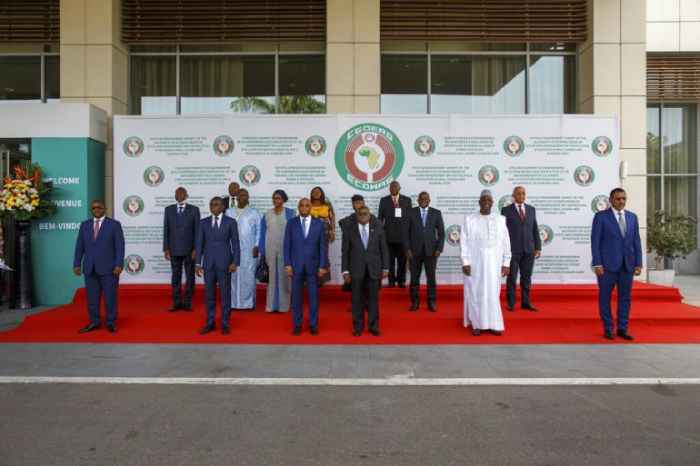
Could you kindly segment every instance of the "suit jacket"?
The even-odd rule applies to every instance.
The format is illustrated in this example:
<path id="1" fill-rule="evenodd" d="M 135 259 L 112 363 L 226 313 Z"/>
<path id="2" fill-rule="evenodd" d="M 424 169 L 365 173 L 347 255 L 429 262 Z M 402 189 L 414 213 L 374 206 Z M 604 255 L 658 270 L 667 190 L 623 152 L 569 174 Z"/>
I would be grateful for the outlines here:
<path id="1" fill-rule="evenodd" d="M 311 222 L 309 228 L 308 236 L 304 239 L 303 229 L 300 216 L 296 216 L 287 222 L 285 229 L 284 244 L 283 243 L 284 255 L 284 267 L 291 266 L 295 273 L 303 271 L 306 266 L 307 273 L 316 273 L 319 268 L 328 268 L 328 255 L 327 241 L 325 231 L 325 222 L 319 219 L 311 217 Z"/>
<path id="2" fill-rule="evenodd" d="M 344 235 L 345 228 L 353 222 L 357 222 L 357 214 L 353 212 L 353 213 L 343 218 L 338 222 L 341 229 L 341 231 Z M 377 218 L 372 214 L 370 214 L 370 222 L 371 222 Z"/>
<path id="3" fill-rule="evenodd" d="M 387 243 L 403 243 L 405 235 L 405 230 L 408 224 L 408 212 L 412 206 L 412 202 L 410 198 L 403 195 L 399 195 L 398 207 L 402 208 L 402 214 L 400 218 L 395 217 L 395 208 L 392 200 L 392 196 L 388 195 L 380 199 L 378 214 L 378 220 L 382 223 L 386 237 Z"/>
<path id="4" fill-rule="evenodd" d="M 615 212 L 611 207 L 595 214 L 591 232 L 592 266 L 603 266 L 604 270 L 612 272 L 618 272 L 624 269 L 629 272 L 633 271 L 635 267 L 642 267 L 642 254 L 638 220 L 634 213 L 625 210 L 626 233 L 623 238 Z"/>
<path id="5" fill-rule="evenodd" d="M 408 214 L 408 225 L 404 241 L 404 248 L 411 251 L 415 255 L 421 255 L 432 256 L 436 250 L 442 252 L 444 247 L 445 237 L 445 229 L 443 219 L 440 210 L 429 207 L 426 219 L 426 227 L 423 226 L 420 207 L 413 207 Z"/>
<path id="6" fill-rule="evenodd" d="M 81 267 L 85 274 L 93 273 L 100 275 L 109 275 L 115 267 L 124 267 L 125 244 L 123 232 L 120 222 L 104 216 L 96 241 L 93 237 L 93 231 L 94 217 L 81 223 L 75 247 L 73 267 Z"/>
<path id="7" fill-rule="evenodd" d="M 187 203 L 182 214 L 177 214 L 177 204 L 165 207 L 164 216 L 163 245 L 163 251 L 170 250 L 171 256 L 185 256 L 191 254 L 195 247 L 195 243 L 200 223 L 200 212 L 198 207 L 188 204 Z"/>
<path id="8" fill-rule="evenodd" d="M 532 205 L 524 204 L 525 212 L 525 218 L 522 222 L 515 203 L 502 208 L 501 213 L 506 219 L 506 223 L 509 233 L 511 244 L 511 254 L 531 254 L 542 249 L 537 220 L 536 217 L 536 210 Z"/>
<path id="9" fill-rule="evenodd" d="M 388 249 L 382 225 L 378 220 L 371 220 L 368 224 L 369 230 L 368 245 L 366 250 L 364 247 L 359 229 L 359 223 L 355 221 L 347 225 L 342 238 L 342 271 L 350 273 L 351 279 L 356 280 L 362 280 L 367 272 L 372 279 L 381 279 L 383 269 L 388 271 L 389 265 L 389 256 Z"/>
<path id="10" fill-rule="evenodd" d="M 213 270 L 226 271 L 231 264 L 240 265 L 240 247 L 237 224 L 236 220 L 226 216 L 222 212 L 219 228 L 217 229 L 212 226 L 212 216 L 208 216 L 200 221 L 196 243 L 196 264 L 202 267 L 206 270 Z"/>

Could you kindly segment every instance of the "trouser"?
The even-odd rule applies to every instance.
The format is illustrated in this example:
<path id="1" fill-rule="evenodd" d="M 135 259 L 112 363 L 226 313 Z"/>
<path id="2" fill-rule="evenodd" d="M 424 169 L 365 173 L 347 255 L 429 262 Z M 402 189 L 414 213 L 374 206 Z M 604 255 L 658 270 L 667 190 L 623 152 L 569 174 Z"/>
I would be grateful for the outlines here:
<path id="1" fill-rule="evenodd" d="M 183 256 L 171 256 L 171 269 L 172 273 L 171 278 L 172 296 L 173 306 L 191 306 L 193 293 L 195 284 L 195 266 L 193 261 L 191 255 L 185 255 Z M 182 278 L 183 268 L 185 273 L 184 299 L 182 299 Z"/>
<path id="2" fill-rule="evenodd" d="M 435 303 L 436 299 L 436 272 L 437 258 L 434 256 L 418 255 L 414 255 L 410 261 L 411 272 L 410 295 L 412 303 L 419 303 L 419 290 L 420 278 L 423 268 L 425 268 L 427 285 L 427 298 L 429 303 Z"/>
<path id="3" fill-rule="evenodd" d="M 221 301 L 221 325 L 225 327 L 229 326 L 230 319 L 231 297 L 231 273 L 227 270 L 209 269 L 204 271 L 206 311 L 206 326 L 212 326 L 215 324 L 216 306 L 216 295 L 217 283 L 220 291 Z"/>
<path id="4" fill-rule="evenodd" d="M 309 271 L 307 267 L 303 267 L 299 272 L 295 268 L 292 279 L 292 298 L 293 324 L 294 328 L 301 328 L 303 323 L 303 296 L 304 282 L 306 284 L 308 294 L 309 314 L 309 328 L 318 328 L 318 279 L 317 270 Z"/>
<path id="5" fill-rule="evenodd" d="M 389 256 L 389 284 L 404 284 L 406 280 L 406 258 L 403 243 L 398 242 L 398 243 L 393 242 L 388 244 Z"/>
<path id="6" fill-rule="evenodd" d="M 117 317 L 117 294 L 119 278 L 111 272 L 104 275 L 100 275 L 93 272 L 84 273 L 88 302 L 88 313 L 91 324 L 100 325 L 100 302 L 103 295 L 106 312 L 106 322 L 109 326 L 115 324 Z"/>
<path id="7" fill-rule="evenodd" d="M 599 310 L 605 331 L 613 332 L 614 324 L 611 307 L 611 298 L 613 290 L 617 285 L 618 304 L 617 307 L 617 318 L 618 320 L 617 329 L 621 331 L 626 331 L 628 327 L 630 309 L 631 305 L 631 293 L 633 282 L 633 272 L 629 272 L 625 270 L 621 270 L 617 272 L 611 272 L 606 270 L 602 276 L 597 277 L 599 289 Z"/>
<path id="8" fill-rule="evenodd" d="M 531 306 L 530 298 L 531 280 L 535 259 L 533 253 L 522 253 L 520 254 L 513 254 L 510 263 L 510 269 L 507 281 L 507 290 L 506 294 L 508 307 L 513 307 L 515 303 L 516 284 L 519 272 L 520 274 L 521 306 Z"/>
<path id="9" fill-rule="evenodd" d="M 369 273 L 366 269 L 363 278 L 357 278 L 353 275 L 351 280 L 352 294 L 352 310 L 353 326 L 355 331 L 361 331 L 364 327 L 364 309 L 367 308 L 367 315 L 368 319 L 367 326 L 369 330 L 379 330 L 379 312 L 378 303 L 380 278 L 372 279 Z"/>

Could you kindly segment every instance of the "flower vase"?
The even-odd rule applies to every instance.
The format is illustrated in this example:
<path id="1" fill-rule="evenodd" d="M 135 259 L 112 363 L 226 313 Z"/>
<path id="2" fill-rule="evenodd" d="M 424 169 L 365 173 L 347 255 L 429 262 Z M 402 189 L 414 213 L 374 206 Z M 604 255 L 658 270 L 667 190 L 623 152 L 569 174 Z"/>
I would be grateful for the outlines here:
<path id="1" fill-rule="evenodd" d="M 14 303 L 13 308 L 26 310 L 32 308 L 33 281 L 32 270 L 31 241 L 31 221 L 16 221 L 15 264 L 14 280 L 15 284 Z"/>

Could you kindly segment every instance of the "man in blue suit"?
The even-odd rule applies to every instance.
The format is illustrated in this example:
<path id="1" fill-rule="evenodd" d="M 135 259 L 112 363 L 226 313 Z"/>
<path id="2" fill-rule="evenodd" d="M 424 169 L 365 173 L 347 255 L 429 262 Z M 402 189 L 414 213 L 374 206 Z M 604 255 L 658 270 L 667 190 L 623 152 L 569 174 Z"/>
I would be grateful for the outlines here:
<path id="1" fill-rule="evenodd" d="M 196 252 L 197 276 L 204 276 L 207 318 L 205 326 L 200 330 L 200 334 L 207 334 L 215 329 L 216 299 L 216 288 L 218 283 L 221 296 L 221 330 L 223 335 L 230 334 L 231 286 L 231 274 L 235 272 L 240 262 L 240 248 L 238 234 L 237 222 L 233 219 L 224 215 L 224 209 L 223 200 L 219 197 L 214 197 L 210 202 L 211 216 L 201 219 L 196 242 Z"/>
<path id="2" fill-rule="evenodd" d="M 291 294 L 293 315 L 293 335 L 301 335 L 303 319 L 303 290 L 305 281 L 308 293 L 309 311 L 309 327 L 312 335 L 318 335 L 318 278 L 326 274 L 328 269 L 328 262 L 324 224 L 321 220 L 310 217 L 311 205 L 309 198 L 304 198 L 299 201 L 298 208 L 300 215 L 287 222 L 284 239 L 284 263 L 286 271 L 292 279 L 292 290 Z"/>
<path id="3" fill-rule="evenodd" d="M 526 195 L 525 187 L 517 186 L 512 193 L 513 201 L 511 205 L 502 208 L 501 213 L 506 219 L 511 245 L 511 253 L 510 270 L 507 281 L 507 311 L 514 311 L 516 282 L 520 273 L 521 303 L 521 310 L 538 311 L 532 304 L 530 298 L 531 278 L 535 260 L 540 257 L 542 246 L 536 216 L 536 209 L 532 206 L 525 203 Z"/>
<path id="4" fill-rule="evenodd" d="M 195 242 L 200 221 L 200 212 L 197 206 L 187 204 L 188 193 L 184 187 L 178 187 L 175 192 L 176 203 L 166 207 L 164 213 L 163 248 L 165 259 L 171 263 L 172 306 L 168 311 L 173 312 L 181 309 L 190 312 L 195 282 Z M 183 267 L 185 272 L 186 282 L 184 293 L 184 299 L 182 299 L 181 286 Z"/>
<path id="5" fill-rule="evenodd" d="M 81 223 L 75 247 L 73 270 L 78 277 L 81 273 L 81 264 L 86 286 L 88 305 L 89 324 L 78 332 L 84 333 L 96 330 L 101 327 L 100 311 L 100 301 L 104 295 L 106 312 L 106 328 L 111 333 L 116 332 L 118 280 L 123 268 L 125 249 L 124 236 L 120 222 L 105 216 L 105 204 L 99 200 L 94 200 L 91 204 L 92 218 Z"/>
<path id="6" fill-rule="evenodd" d="M 626 194 L 622 188 L 614 188 L 610 195 L 610 208 L 595 214 L 591 231 L 592 264 L 599 285 L 599 312 L 604 325 L 604 335 L 606 339 L 614 339 L 613 329 L 614 325 L 611 309 L 611 297 L 613 289 L 617 286 L 618 294 L 617 336 L 627 340 L 634 339 L 628 332 L 628 327 L 633 277 L 641 273 L 642 265 L 642 254 L 638 220 L 635 214 L 625 210 Z"/>

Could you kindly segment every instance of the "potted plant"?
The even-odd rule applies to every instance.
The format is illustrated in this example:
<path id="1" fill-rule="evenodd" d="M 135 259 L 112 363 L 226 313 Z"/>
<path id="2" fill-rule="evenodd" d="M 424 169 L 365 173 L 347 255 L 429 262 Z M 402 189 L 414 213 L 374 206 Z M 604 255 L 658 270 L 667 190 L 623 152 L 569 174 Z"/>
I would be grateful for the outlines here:
<path id="1" fill-rule="evenodd" d="M 655 270 L 648 270 L 648 278 L 649 282 L 672 287 L 675 272 L 673 267 L 675 259 L 685 257 L 696 249 L 696 226 L 697 222 L 694 218 L 683 215 L 672 215 L 662 210 L 655 212 L 654 217 L 648 221 L 647 240 L 648 252 L 655 252 Z M 671 269 L 666 270 L 664 265 L 668 260 Z"/>
<path id="2" fill-rule="evenodd" d="M 14 167 L 14 177 L 4 177 L 2 190 L 0 190 L 0 218 L 14 223 L 15 241 L 14 272 L 15 296 L 13 308 L 28 309 L 32 307 L 32 270 L 31 247 L 31 220 L 43 218 L 54 213 L 56 209 L 55 204 L 48 199 L 52 187 L 50 183 L 45 183 L 42 178 L 41 170 L 37 164 L 29 166 L 27 170 L 19 166 Z"/>

